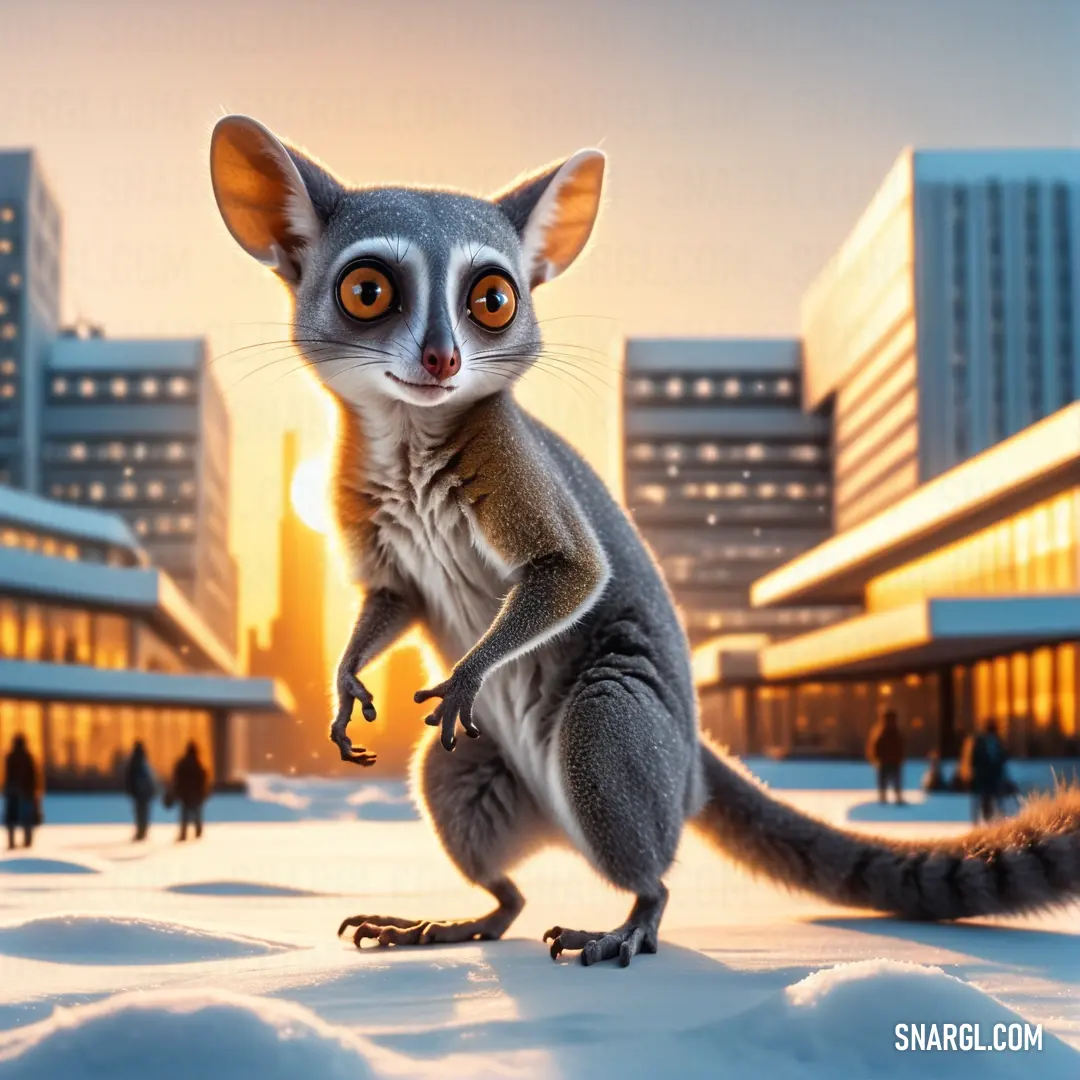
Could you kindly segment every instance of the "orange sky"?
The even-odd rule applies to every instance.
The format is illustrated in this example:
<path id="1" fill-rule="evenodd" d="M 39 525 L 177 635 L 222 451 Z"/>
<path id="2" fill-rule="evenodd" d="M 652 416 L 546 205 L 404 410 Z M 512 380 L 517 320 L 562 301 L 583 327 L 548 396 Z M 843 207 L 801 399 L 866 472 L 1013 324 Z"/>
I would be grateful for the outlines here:
<path id="1" fill-rule="evenodd" d="M 607 476 L 613 476 L 617 345 L 623 334 L 782 334 L 795 332 L 799 295 L 838 244 L 903 145 L 1031 145 L 1080 143 L 1080 4 L 1070 0 L 896 0 L 749 0 L 550 2 L 312 2 L 4 0 L 0 13 L 0 146 L 35 146 L 64 212 L 64 309 L 102 322 L 111 335 L 208 334 L 234 421 L 232 543 L 242 565 L 241 623 L 262 623 L 271 613 L 279 505 L 278 444 L 285 425 L 300 427 L 307 455 L 325 452 L 326 430 L 320 398 L 281 351 L 241 348 L 286 337 L 285 291 L 235 247 L 216 215 L 206 171 L 208 131 L 223 111 L 247 112 L 300 143 L 354 182 L 446 183 L 483 193 L 521 172 L 587 145 L 603 145 L 612 160 L 605 214 L 586 262 L 546 288 L 540 306 L 550 341 L 578 351 L 581 372 L 532 374 L 521 398 L 576 441 Z M 330 647 L 336 652 L 351 598 L 336 578 L 330 582 Z"/>

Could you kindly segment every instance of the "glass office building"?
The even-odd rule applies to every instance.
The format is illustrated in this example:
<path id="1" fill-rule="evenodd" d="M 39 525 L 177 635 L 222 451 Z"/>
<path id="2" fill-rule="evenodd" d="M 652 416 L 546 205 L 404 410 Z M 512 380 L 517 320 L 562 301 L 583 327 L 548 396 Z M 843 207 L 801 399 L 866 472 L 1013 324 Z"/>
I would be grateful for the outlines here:
<path id="1" fill-rule="evenodd" d="M 623 412 L 625 505 L 657 558 L 695 643 L 714 635 L 744 641 L 747 634 L 782 635 L 827 622 L 837 614 L 819 607 L 752 611 L 747 598 L 752 580 L 828 536 L 831 530 L 830 431 L 828 417 L 806 415 L 800 408 L 800 348 L 794 340 L 684 339 L 631 339 L 626 343 Z"/>
<path id="2" fill-rule="evenodd" d="M 36 155 L 31 151 L 0 151 L 0 482 L 36 491 L 39 483 L 38 445 L 40 440 L 41 376 L 59 322 L 61 219 Z"/>
<path id="3" fill-rule="evenodd" d="M 804 406 L 812 412 L 832 402 L 835 415 L 835 516 L 837 529 L 852 526 L 925 482 L 1075 400 L 1080 386 L 1080 358 L 1075 323 L 1080 285 L 1074 264 L 1080 241 L 1080 150 L 906 151 L 896 163 L 857 225 L 805 296 L 801 319 L 805 353 Z"/>
<path id="4" fill-rule="evenodd" d="M 795 605 L 853 605 L 858 613 L 825 627 L 726 656 L 709 646 L 695 657 L 704 724 L 741 752 L 862 756 L 868 730 L 883 704 L 897 706 L 910 754 L 955 753 L 963 738 L 991 717 L 1000 723 L 1013 754 L 1050 756 L 1080 754 L 1077 689 L 1080 636 L 1080 403 L 1080 354 L 1074 330 L 1080 297 L 1074 266 L 1080 247 L 1080 150 L 1017 151 L 905 151 L 852 233 L 809 291 L 803 306 L 803 407 L 814 415 L 833 411 L 835 535 L 755 581 L 750 600 L 758 610 Z"/>
<path id="5" fill-rule="evenodd" d="M 290 715 L 293 703 L 287 689 L 273 680 L 240 677 L 235 657 L 167 574 L 153 567 L 125 521 L 114 515 L 63 504 L 0 486 L 0 748 L 7 749 L 14 734 L 22 733 L 43 765 L 47 787 L 106 788 L 120 784 L 120 770 L 137 738 L 145 741 L 154 769 L 166 773 L 190 739 L 198 744 L 217 783 L 228 783 L 244 773 L 247 718 Z"/>
<path id="6" fill-rule="evenodd" d="M 52 346 L 46 382 L 41 455 L 43 491 L 51 498 L 108 509 L 123 516 L 150 555 L 184 591 L 229 648 L 235 648 L 237 637 L 237 571 L 228 547 L 229 419 L 224 399 L 208 365 L 206 342 L 200 339 L 151 340 L 109 339 L 92 330 L 62 334 Z"/>

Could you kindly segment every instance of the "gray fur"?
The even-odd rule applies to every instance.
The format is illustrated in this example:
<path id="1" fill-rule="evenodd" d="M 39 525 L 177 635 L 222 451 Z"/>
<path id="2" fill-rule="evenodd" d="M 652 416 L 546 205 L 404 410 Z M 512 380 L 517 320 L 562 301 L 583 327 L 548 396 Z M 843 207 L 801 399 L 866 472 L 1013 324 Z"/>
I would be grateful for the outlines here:
<path id="1" fill-rule="evenodd" d="M 585 964 L 654 950 L 667 893 L 662 882 L 689 819 L 736 860 L 789 886 L 815 892 L 837 902 L 932 919 L 1028 910 L 1066 901 L 1080 894 L 1080 794 L 1072 791 L 1030 806 L 1015 822 L 980 830 L 954 843 L 913 844 L 867 839 L 834 829 L 774 800 L 735 763 L 701 743 L 687 641 L 658 568 L 629 520 L 593 471 L 565 441 L 517 407 L 509 390 L 536 357 L 540 339 L 528 287 L 520 287 L 517 319 L 497 336 L 467 322 L 462 295 L 480 265 L 496 265 L 518 284 L 541 279 L 565 265 L 567 245 L 531 279 L 526 249 L 536 250 L 538 208 L 561 169 L 548 169 L 492 201 L 454 193 L 403 189 L 348 189 L 311 161 L 265 134 L 264 152 L 279 161 L 287 152 L 307 190 L 288 193 L 298 225 L 278 228 L 279 271 L 294 293 L 296 342 L 342 409 L 338 489 L 344 545 L 366 598 L 338 672 L 339 709 L 330 733 L 345 758 L 367 766 L 375 759 L 346 736 L 355 700 L 369 720 L 375 705 L 356 675 L 414 621 L 421 623 L 453 672 L 448 681 L 417 696 L 442 698 L 431 718 L 443 731 L 418 753 L 413 773 L 419 798 L 445 849 L 463 874 L 495 895 L 497 908 L 480 919 L 448 924 L 363 914 L 345 921 L 357 943 L 414 944 L 502 935 L 524 903 L 508 875 L 517 862 L 546 843 L 567 843 L 579 850 L 609 882 L 638 896 L 628 922 L 606 934 L 552 928 L 552 955 L 579 949 Z M 400 280 L 401 313 L 372 326 L 350 325 L 332 300 L 338 273 L 358 255 L 380 257 Z M 401 389 L 390 374 L 436 391 L 419 361 L 428 336 L 451 334 L 463 361 L 441 398 Z M 457 722 L 474 738 L 456 744 Z"/>

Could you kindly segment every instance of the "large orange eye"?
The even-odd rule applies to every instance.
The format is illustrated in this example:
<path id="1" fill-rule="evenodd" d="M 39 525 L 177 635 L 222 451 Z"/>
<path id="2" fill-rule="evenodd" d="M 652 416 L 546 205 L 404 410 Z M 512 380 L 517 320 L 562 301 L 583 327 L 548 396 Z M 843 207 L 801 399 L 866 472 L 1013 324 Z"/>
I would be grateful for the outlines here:
<path id="1" fill-rule="evenodd" d="M 485 272 L 476 281 L 470 290 L 468 300 L 468 310 L 471 317 L 487 330 L 497 331 L 506 328 L 515 317 L 517 306 L 517 297 L 513 285 L 503 274 L 495 272 Z"/>
<path id="2" fill-rule="evenodd" d="M 338 298 L 343 311 L 351 318 L 366 322 L 375 320 L 390 312 L 395 302 L 395 291 L 392 279 L 387 271 L 372 263 L 360 263 L 347 268 L 339 280 Z"/>

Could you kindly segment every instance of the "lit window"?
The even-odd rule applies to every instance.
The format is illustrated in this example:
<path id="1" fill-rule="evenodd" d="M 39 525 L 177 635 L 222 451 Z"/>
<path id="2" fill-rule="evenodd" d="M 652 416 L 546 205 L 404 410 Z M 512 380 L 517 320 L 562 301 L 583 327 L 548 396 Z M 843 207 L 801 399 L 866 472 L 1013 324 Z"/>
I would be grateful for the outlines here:
<path id="1" fill-rule="evenodd" d="M 677 444 L 670 444 L 663 447 L 661 453 L 664 460 L 670 462 L 677 462 L 682 460 L 683 454 L 681 446 Z"/>
<path id="2" fill-rule="evenodd" d="M 0 384 L 0 398 L 7 399 L 11 399 L 15 397 L 16 391 L 14 384 L 7 382 Z"/>
<path id="3" fill-rule="evenodd" d="M 735 378 L 730 378 L 725 380 L 722 386 L 722 391 L 725 396 L 730 397 L 738 396 L 741 390 L 741 386 L 739 380 Z"/>
<path id="4" fill-rule="evenodd" d="M 180 515 L 177 519 L 177 527 L 180 532 L 190 533 L 194 531 L 194 517 L 188 514 Z"/>
<path id="5" fill-rule="evenodd" d="M 105 444 L 103 455 L 106 460 L 115 461 L 120 461 L 124 459 L 125 453 L 125 447 L 122 442 L 115 441 Z"/>
<path id="6" fill-rule="evenodd" d="M 708 462 L 717 462 L 720 458 L 720 452 L 718 447 L 714 444 L 702 444 L 698 449 L 698 458 L 703 461 Z"/>
<path id="7" fill-rule="evenodd" d="M 85 377 L 79 380 L 78 387 L 78 392 L 80 396 L 88 398 L 94 396 L 96 392 L 96 384 L 94 379 Z"/>
<path id="8" fill-rule="evenodd" d="M 13 272 L 8 275 L 8 283 L 11 288 L 19 288 L 22 284 L 22 277 L 20 273 L 16 272 Z"/>
<path id="9" fill-rule="evenodd" d="M 747 492 L 747 485 L 740 483 L 730 483 L 726 485 L 725 493 L 728 498 L 742 498 L 746 496 Z"/>
<path id="10" fill-rule="evenodd" d="M 149 532 L 149 524 L 145 519 L 142 518 L 134 520 L 133 527 L 137 535 L 142 536 L 146 536 Z"/>
<path id="11" fill-rule="evenodd" d="M 51 385 L 52 393 L 57 396 L 63 396 L 67 393 L 69 388 L 67 379 L 61 376 L 54 378 Z"/>
<path id="12" fill-rule="evenodd" d="M 51 484 L 49 491 L 52 498 L 60 499 L 63 498 L 65 489 L 63 484 L 57 484 Z"/>
<path id="13" fill-rule="evenodd" d="M 637 487 L 635 494 L 636 498 L 644 502 L 655 504 L 663 504 L 666 500 L 667 491 L 663 485 L 657 484 L 648 484 Z"/>
<path id="14" fill-rule="evenodd" d="M 667 467 L 666 471 L 666 475 L 673 478 L 679 476 L 679 470 L 678 465 L 672 464 Z"/>
<path id="15" fill-rule="evenodd" d="M 81 497 L 82 490 L 80 484 L 76 483 L 71 483 L 67 489 L 67 495 L 68 499 L 77 500 Z"/>
<path id="16" fill-rule="evenodd" d="M 131 449 L 133 458 L 137 461 L 145 460 L 148 454 L 148 449 L 146 443 L 138 442 L 133 444 Z"/>
<path id="17" fill-rule="evenodd" d="M 0 374 L 5 375 L 14 375 L 17 369 L 16 361 L 12 358 L 6 358 L 0 361 Z"/>
<path id="18" fill-rule="evenodd" d="M 79 558 L 79 549 L 77 545 L 73 543 L 68 543 L 64 545 L 61 553 L 63 557 L 71 561 L 77 561 Z"/>
<path id="19" fill-rule="evenodd" d="M 6 547 L 16 547 L 20 546 L 20 537 L 17 531 L 10 529 L 5 529 L 0 536 L 0 542 Z"/>
<path id="20" fill-rule="evenodd" d="M 196 484 L 194 480 L 186 479 L 179 484 L 179 493 L 181 496 L 189 498 L 194 496 L 196 491 Z"/>
<path id="21" fill-rule="evenodd" d="M 103 483 L 96 481 L 89 483 L 87 489 L 88 496 L 91 501 L 102 501 L 105 496 L 105 487 Z"/>
<path id="22" fill-rule="evenodd" d="M 69 456 L 71 460 L 78 461 L 86 461 L 88 454 L 88 449 L 86 444 L 81 442 L 76 442 L 69 445 Z"/>
<path id="23" fill-rule="evenodd" d="M 0 336 L 5 340 L 14 340 L 17 335 L 17 326 L 13 323 L 5 323 L 0 331 Z"/>
<path id="24" fill-rule="evenodd" d="M 765 382 L 761 380 L 759 380 L 754 383 L 754 391 L 760 394 L 766 392 L 767 386 Z"/>
<path id="25" fill-rule="evenodd" d="M 137 484 L 132 481 L 124 481 L 117 486 L 117 494 L 120 499 L 127 501 L 133 500 L 137 495 L 138 489 Z"/>
<path id="26" fill-rule="evenodd" d="M 687 483 L 682 486 L 682 494 L 684 498 L 691 499 L 696 499 L 700 497 L 700 485 L 696 483 Z"/>
<path id="27" fill-rule="evenodd" d="M 746 457 L 750 460 L 760 460 L 764 459 L 766 452 L 765 446 L 759 443 L 756 443 L 746 446 Z"/>
<path id="28" fill-rule="evenodd" d="M 160 515 L 154 519 L 154 527 L 156 532 L 160 534 L 170 534 L 173 530 L 173 519 L 168 515 Z"/>
<path id="29" fill-rule="evenodd" d="M 630 452 L 631 458 L 636 461 L 652 461 L 655 457 L 655 447 L 649 443 L 637 443 L 632 445 Z"/>
<path id="30" fill-rule="evenodd" d="M 720 498 L 722 493 L 722 486 L 716 483 L 707 483 L 701 486 L 703 494 L 706 499 L 713 500 Z"/>
<path id="31" fill-rule="evenodd" d="M 818 460 L 820 455 L 818 447 L 808 444 L 794 446 L 791 450 L 791 456 L 796 460 L 812 462 Z"/>
<path id="32" fill-rule="evenodd" d="M 123 377 L 114 377 L 110 383 L 110 390 L 113 396 L 122 398 L 127 396 L 129 388 L 128 380 Z"/>
<path id="33" fill-rule="evenodd" d="M 823 497 L 827 495 L 829 490 L 827 483 L 817 483 L 813 489 L 813 494 L 817 497 Z"/>
<path id="34" fill-rule="evenodd" d="M 700 398 L 705 398 L 710 396 L 713 392 L 713 384 L 711 380 L 707 378 L 700 378 L 694 381 L 693 390 L 694 395 Z"/>
<path id="35" fill-rule="evenodd" d="M 706 517 L 706 523 L 710 526 L 716 525 L 718 518 L 715 513 L 709 513 Z"/>
<path id="36" fill-rule="evenodd" d="M 6 301 L 0 298 L 0 316 L 7 314 L 9 309 Z"/>
<path id="37" fill-rule="evenodd" d="M 158 480 L 154 480 L 149 482 L 146 486 L 146 490 L 148 497 L 155 500 L 160 499 L 164 496 L 164 485 L 162 481 Z"/>
<path id="38" fill-rule="evenodd" d="M 795 499 L 805 498 L 807 493 L 806 485 L 799 483 L 790 483 L 786 485 L 785 491 L 788 497 Z"/>
<path id="39" fill-rule="evenodd" d="M 0 221 L 6 224 L 15 221 L 15 211 L 13 207 L 5 206 L 0 209 Z"/>
<path id="40" fill-rule="evenodd" d="M 654 392 L 653 380 L 646 378 L 640 378 L 633 381 L 631 389 L 633 396 L 640 398 L 647 398 L 652 396 Z"/>
<path id="41" fill-rule="evenodd" d="M 158 380 L 153 377 L 144 377 L 140 384 L 140 389 L 143 395 L 150 397 L 157 396 L 160 388 Z"/>
<path id="42" fill-rule="evenodd" d="M 777 485 L 773 483 L 765 483 L 758 485 L 757 492 L 760 498 L 770 499 L 775 497 L 777 493 Z"/>
<path id="43" fill-rule="evenodd" d="M 0 255 L 10 255 L 13 250 L 13 245 L 11 239 L 2 238 L 0 241 Z"/>
<path id="44" fill-rule="evenodd" d="M 185 396 L 191 392 L 191 384 L 189 379 L 179 376 L 174 376 L 168 380 L 168 391 L 171 396 L 178 397 Z"/>
<path id="45" fill-rule="evenodd" d="M 670 398 L 679 398 L 683 396 L 684 390 L 683 380 L 676 377 L 672 377 L 667 380 L 665 384 L 665 394 Z"/>
<path id="46" fill-rule="evenodd" d="M 777 381 L 775 388 L 777 393 L 782 396 L 787 396 L 791 395 L 794 389 L 794 385 L 792 381 L 786 378 L 782 378 Z"/>
<path id="47" fill-rule="evenodd" d="M 174 441 L 166 445 L 165 452 L 165 456 L 167 460 L 173 461 L 182 460 L 185 455 L 185 447 L 183 443 Z"/>

